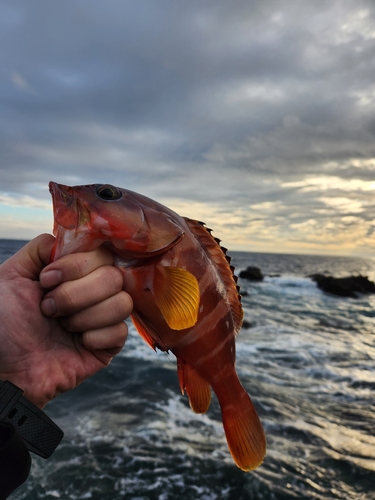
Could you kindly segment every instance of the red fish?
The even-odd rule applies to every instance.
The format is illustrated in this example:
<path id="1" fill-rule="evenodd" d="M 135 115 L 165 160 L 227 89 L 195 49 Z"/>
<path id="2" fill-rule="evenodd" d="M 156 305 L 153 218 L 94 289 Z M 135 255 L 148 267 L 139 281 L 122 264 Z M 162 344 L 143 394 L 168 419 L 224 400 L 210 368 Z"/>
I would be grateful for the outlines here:
<path id="1" fill-rule="evenodd" d="M 206 412 L 210 404 L 212 387 L 221 406 L 222 418 L 229 449 L 237 466 L 246 471 L 256 468 L 262 463 L 266 449 L 266 439 L 261 423 L 249 396 L 241 384 L 235 369 L 235 338 L 242 324 L 243 313 L 233 270 L 223 248 L 203 223 L 181 217 L 170 209 L 140 194 L 108 185 L 65 186 L 50 182 L 54 211 L 54 232 L 56 239 L 50 260 L 75 252 L 92 250 L 103 244 L 117 255 L 116 264 L 124 275 L 124 289 L 132 297 L 134 305 L 132 320 L 138 332 L 151 347 L 173 352 L 177 359 L 179 384 L 183 394 L 186 390 L 191 408 L 198 413 Z"/>

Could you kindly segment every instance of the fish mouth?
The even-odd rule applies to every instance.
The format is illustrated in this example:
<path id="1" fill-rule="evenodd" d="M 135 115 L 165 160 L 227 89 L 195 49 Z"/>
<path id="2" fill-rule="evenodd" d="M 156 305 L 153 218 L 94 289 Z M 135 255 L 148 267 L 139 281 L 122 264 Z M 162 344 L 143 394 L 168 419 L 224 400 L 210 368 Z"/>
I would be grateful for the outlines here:
<path id="1" fill-rule="evenodd" d="M 90 215 L 87 209 L 76 196 L 74 188 L 56 183 L 51 181 L 49 184 L 49 189 L 52 196 L 54 219 L 53 233 L 56 239 L 50 255 L 50 263 L 65 255 L 79 251 L 84 247 L 91 250 L 88 240 L 87 242 L 88 232 L 86 229 L 90 226 Z"/>
<path id="2" fill-rule="evenodd" d="M 90 216 L 88 211 L 84 205 L 77 198 L 72 187 L 56 183 L 51 181 L 49 184 L 49 190 L 51 194 L 53 203 L 54 223 L 54 235 L 57 231 L 57 226 L 61 226 L 69 231 L 85 225 L 90 221 Z"/>

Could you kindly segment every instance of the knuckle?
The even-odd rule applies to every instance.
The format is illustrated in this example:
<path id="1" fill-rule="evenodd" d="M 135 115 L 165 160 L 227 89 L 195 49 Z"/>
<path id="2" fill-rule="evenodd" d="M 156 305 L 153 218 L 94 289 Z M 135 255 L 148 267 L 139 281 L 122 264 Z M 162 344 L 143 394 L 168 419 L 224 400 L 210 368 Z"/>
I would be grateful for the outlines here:
<path id="1" fill-rule="evenodd" d="M 91 258 L 88 256 L 84 256 L 84 258 L 76 258 L 74 262 L 75 274 L 77 278 L 81 278 L 87 274 L 87 268 L 90 267 Z"/>
<path id="2" fill-rule="evenodd" d="M 81 254 L 71 254 L 63 257 L 56 263 L 60 265 L 61 271 L 65 279 L 65 281 L 69 281 L 81 278 L 85 273 L 85 268 L 89 259 L 83 258 Z"/>
<path id="3" fill-rule="evenodd" d="M 132 308 L 132 303 L 129 302 L 129 295 L 125 292 L 120 291 L 115 297 L 114 304 L 113 303 L 115 314 L 113 316 L 119 320 L 124 320 L 128 317 L 131 312 Z"/>
<path id="4" fill-rule="evenodd" d="M 126 342 L 128 335 L 128 331 L 127 326 L 124 322 L 124 325 L 122 331 L 122 335 L 120 339 L 120 344 L 122 348 Z"/>
<path id="5" fill-rule="evenodd" d="M 60 286 L 57 294 L 56 295 L 55 299 L 58 305 L 58 309 L 61 310 L 62 313 L 72 311 L 75 309 L 75 303 L 76 301 L 74 295 L 67 287 L 61 286 Z"/>
<path id="6" fill-rule="evenodd" d="M 126 316 L 127 317 L 129 316 L 133 309 L 133 301 L 131 297 L 127 292 L 123 291 L 122 290 L 119 294 L 121 300 L 124 313 Z"/>
<path id="7" fill-rule="evenodd" d="M 128 331 L 126 323 L 123 322 L 118 324 L 115 331 L 116 333 L 113 338 L 113 347 L 123 347 L 126 341 L 128 335 Z"/>
<path id="8" fill-rule="evenodd" d="M 121 291 L 123 286 L 123 280 L 121 272 L 116 268 L 112 266 L 105 266 L 100 269 L 100 273 L 99 278 L 104 285 L 107 289 L 115 294 Z"/>

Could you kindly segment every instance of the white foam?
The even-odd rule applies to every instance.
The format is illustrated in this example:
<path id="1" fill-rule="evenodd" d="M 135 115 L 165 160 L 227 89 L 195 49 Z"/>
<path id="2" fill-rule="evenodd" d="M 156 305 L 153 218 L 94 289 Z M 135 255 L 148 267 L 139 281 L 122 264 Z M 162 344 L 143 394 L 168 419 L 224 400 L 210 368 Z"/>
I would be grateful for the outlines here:
<path id="1" fill-rule="evenodd" d="M 290 275 L 282 275 L 284 276 L 276 277 L 267 276 L 263 279 L 265 283 L 271 283 L 280 286 L 288 287 L 309 288 L 316 288 L 316 284 L 309 278 Z"/>

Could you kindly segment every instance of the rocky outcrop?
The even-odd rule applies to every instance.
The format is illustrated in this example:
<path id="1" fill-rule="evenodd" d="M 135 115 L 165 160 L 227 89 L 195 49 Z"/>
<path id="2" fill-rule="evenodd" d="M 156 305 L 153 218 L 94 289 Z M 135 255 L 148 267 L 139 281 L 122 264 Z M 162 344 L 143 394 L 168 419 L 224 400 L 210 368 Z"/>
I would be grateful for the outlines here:
<path id="1" fill-rule="evenodd" d="M 375 283 L 371 281 L 366 277 L 360 275 L 341 278 L 336 278 L 319 274 L 315 274 L 310 276 L 311 279 L 316 282 L 319 288 L 324 291 L 342 297 L 358 297 L 359 294 L 375 293 Z"/>
<path id="2" fill-rule="evenodd" d="M 242 328 L 244 329 L 248 329 L 252 327 L 254 325 L 251 322 L 245 319 L 244 319 L 242 324 Z"/>
<path id="3" fill-rule="evenodd" d="M 239 277 L 245 279 L 253 281 L 261 281 L 265 278 L 264 277 L 261 271 L 258 267 L 252 266 L 248 266 L 246 269 L 240 272 Z"/>

